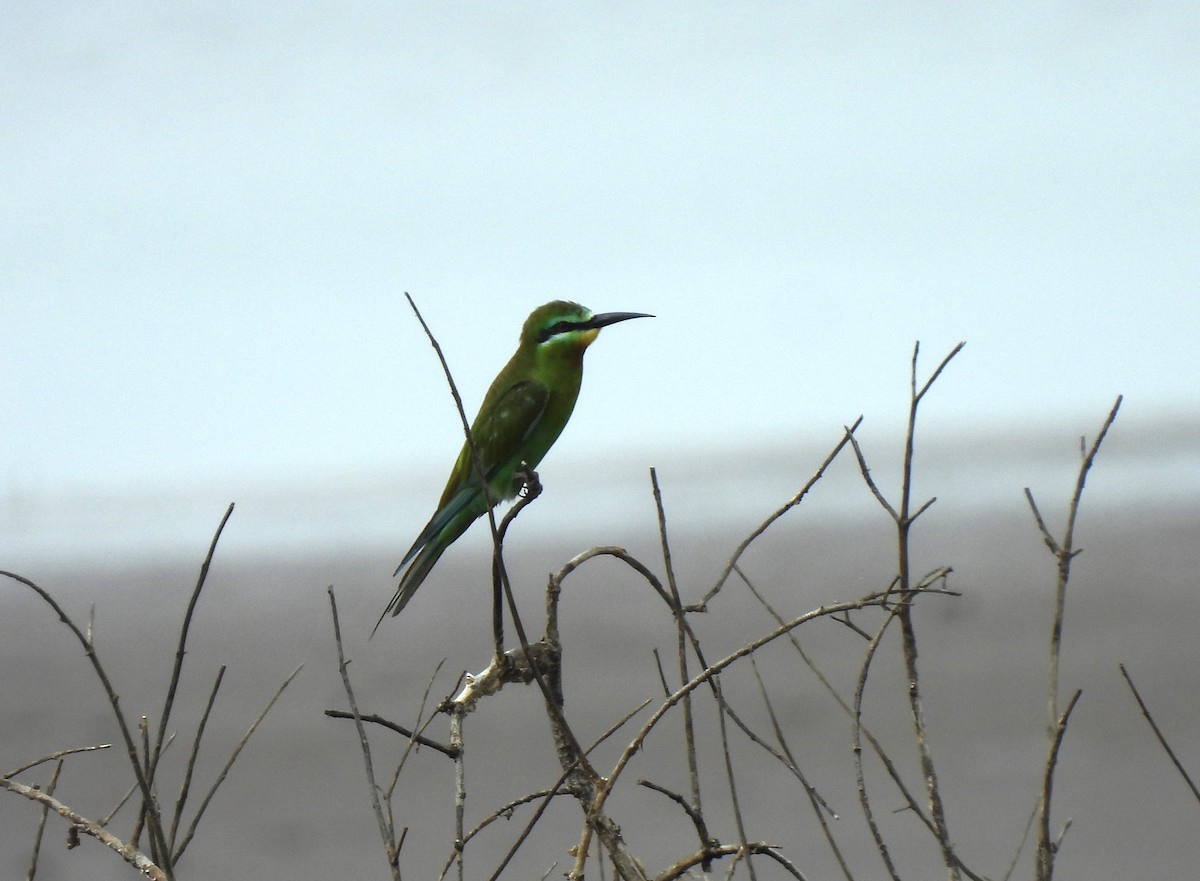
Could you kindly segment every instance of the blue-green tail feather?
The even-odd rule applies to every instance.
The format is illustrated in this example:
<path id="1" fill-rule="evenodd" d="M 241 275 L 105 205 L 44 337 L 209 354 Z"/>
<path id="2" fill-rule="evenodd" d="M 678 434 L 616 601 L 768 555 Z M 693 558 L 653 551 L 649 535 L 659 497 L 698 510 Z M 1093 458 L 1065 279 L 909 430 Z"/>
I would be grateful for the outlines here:
<path id="1" fill-rule="evenodd" d="M 423 529 L 401 561 L 392 576 L 397 577 L 401 572 L 433 538 L 443 531 L 455 517 L 464 511 L 470 503 L 479 498 L 480 492 L 475 487 L 464 487 L 445 505 L 438 510 Z M 481 511 L 467 520 L 467 525 L 482 513 Z M 462 529 L 454 537 L 461 535 Z"/>
<path id="2" fill-rule="evenodd" d="M 446 504 L 437 511 L 419 535 L 402 560 L 393 575 L 401 577 L 397 590 L 372 631 L 372 635 L 389 613 L 394 616 L 400 613 L 420 586 L 443 553 L 486 509 L 483 503 L 482 494 L 475 487 L 464 487 Z"/>
<path id="3" fill-rule="evenodd" d="M 449 543 L 433 542 L 425 545 L 414 558 L 401 579 L 395 595 L 380 617 L 372 631 L 372 636 L 389 612 L 394 616 L 399 614 L 410 600 L 447 547 Z"/>

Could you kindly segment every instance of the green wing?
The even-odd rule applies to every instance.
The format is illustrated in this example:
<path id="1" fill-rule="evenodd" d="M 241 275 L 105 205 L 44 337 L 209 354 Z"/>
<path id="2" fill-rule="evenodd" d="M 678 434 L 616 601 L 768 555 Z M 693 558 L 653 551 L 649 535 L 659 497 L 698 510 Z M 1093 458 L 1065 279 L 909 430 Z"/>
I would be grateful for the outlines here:
<path id="1" fill-rule="evenodd" d="M 493 400 L 486 399 L 471 428 L 471 435 L 477 447 L 481 467 L 489 484 L 506 468 L 516 468 L 521 460 L 528 456 L 527 441 L 536 431 L 546 411 L 550 396 L 549 389 L 541 383 L 526 379 L 511 386 Z M 478 490 L 478 481 L 472 461 L 470 447 L 465 443 L 451 473 L 439 504 L 439 509 L 449 504 L 466 489 Z M 507 493 L 508 487 L 493 487 L 493 492 Z"/>
<path id="2" fill-rule="evenodd" d="M 493 401 L 486 400 L 472 427 L 472 436 L 477 446 L 481 467 L 489 484 L 507 468 L 515 469 L 526 455 L 525 444 L 542 419 L 549 400 L 549 391 L 543 384 L 532 381 L 523 381 L 513 385 Z M 418 536 L 396 569 L 395 576 L 411 562 L 426 544 L 432 541 L 464 512 L 472 511 L 474 515 L 460 521 L 461 527 L 451 535 L 439 536 L 443 548 L 459 536 L 471 522 L 487 510 L 471 457 L 470 446 L 465 444 L 452 470 L 436 512 Z M 508 487 L 493 487 L 493 502 L 507 496 Z"/>

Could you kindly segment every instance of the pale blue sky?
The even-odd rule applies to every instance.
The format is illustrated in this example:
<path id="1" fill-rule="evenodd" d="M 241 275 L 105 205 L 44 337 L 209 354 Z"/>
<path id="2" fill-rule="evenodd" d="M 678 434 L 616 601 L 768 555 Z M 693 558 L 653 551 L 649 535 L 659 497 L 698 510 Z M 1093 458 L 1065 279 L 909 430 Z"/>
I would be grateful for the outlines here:
<path id="1" fill-rule="evenodd" d="M 598 311 L 640 310 L 660 317 L 608 329 L 592 350 L 578 414 L 547 464 L 626 451 L 638 475 L 676 454 L 829 436 L 861 412 L 876 426 L 901 420 L 909 351 L 919 338 L 931 364 L 961 338 L 969 344 L 928 410 L 934 426 L 1097 425 L 1119 391 L 1133 420 L 1200 412 L 1200 6 L 1190 2 L 1126 4 L 649 3 L 645 4 L 6 3 L 0 13 L 0 371 L 0 467 L 8 496 L 210 488 L 225 501 L 245 487 L 428 472 L 435 490 L 460 440 L 439 369 L 401 294 L 410 290 L 439 334 L 472 412 L 531 308 L 551 298 L 577 299 Z"/>

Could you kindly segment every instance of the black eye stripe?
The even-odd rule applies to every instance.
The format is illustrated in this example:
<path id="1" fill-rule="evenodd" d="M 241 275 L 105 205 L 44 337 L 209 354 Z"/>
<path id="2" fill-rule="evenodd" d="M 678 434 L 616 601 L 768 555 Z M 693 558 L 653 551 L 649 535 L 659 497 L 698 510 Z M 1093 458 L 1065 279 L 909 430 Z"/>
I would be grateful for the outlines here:
<path id="1" fill-rule="evenodd" d="M 544 342 L 552 337 L 562 333 L 568 332 L 574 329 L 578 326 L 579 322 L 567 320 L 560 320 L 544 328 L 538 337 L 538 343 Z"/>

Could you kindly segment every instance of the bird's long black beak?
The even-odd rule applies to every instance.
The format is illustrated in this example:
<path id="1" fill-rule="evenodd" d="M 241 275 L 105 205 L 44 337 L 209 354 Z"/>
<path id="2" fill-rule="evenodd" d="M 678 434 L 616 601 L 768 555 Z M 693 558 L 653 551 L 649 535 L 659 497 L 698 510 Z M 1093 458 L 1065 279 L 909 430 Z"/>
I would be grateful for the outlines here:
<path id="1" fill-rule="evenodd" d="M 632 319 L 656 316 L 644 313 L 620 312 L 611 312 L 594 315 L 587 321 L 577 325 L 577 329 L 599 329 L 620 322 Z"/>

